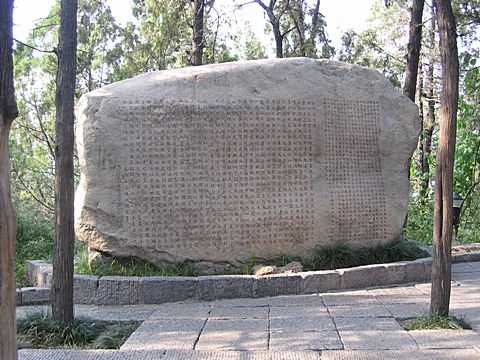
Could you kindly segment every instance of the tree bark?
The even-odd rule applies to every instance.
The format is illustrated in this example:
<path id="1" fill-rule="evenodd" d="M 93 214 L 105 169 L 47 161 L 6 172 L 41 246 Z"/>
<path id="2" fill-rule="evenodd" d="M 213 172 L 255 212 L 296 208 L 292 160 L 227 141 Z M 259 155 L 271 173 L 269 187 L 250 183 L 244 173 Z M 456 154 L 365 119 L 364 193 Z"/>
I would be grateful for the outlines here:
<path id="1" fill-rule="evenodd" d="M 191 0 L 194 1 L 194 13 L 193 36 L 193 42 L 192 46 L 193 48 L 191 61 L 191 65 L 194 66 L 202 65 L 203 61 L 204 37 L 204 7 L 205 5 L 204 0 Z"/>
<path id="2" fill-rule="evenodd" d="M 449 314 L 449 307 L 451 284 L 451 266 L 452 214 L 453 170 L 456 133 L 456 118 L 458 106 L 458 91 L 459 71 L 458 52 L 456 38 L 456 29 L 455 20 L 450 0 L 435 0 L 434 4 L 436 9 L 440 41 L 440 48 L 442 64 L 442 83 L 440 117 L 440 135 L 437 153 L 434 208 L 434 225 L 433 234 L 434 238 L 430 313 L 445 316 Z"/>
<path id="3" fill-rule="evenodd" d="M 256 3 L 261 6 L 267 15 L 273 31 L 276 48 L 276 58 L 284 58 L 283 49 L 283 42 L 284 34 L 281 33 L 280 24 L 280 20 L 283 15 L 288 8 L 290 0 L 288 0 L 286 5 L 284 9 L 280 12 L 279 17 L 275 15 L 274 11 L 277 0 L 270 0 L 268 7 L 262 0 L 252 0 Z"/>
<path id="4" fill-rule="evenodd" d="M 12 46 L 13 0 L 0 0 L 0 122 L 0 330 L 0 360 L 17 360 L 16 333 L 16 300 L 14 271 L 15 239 L 16 227 L 11 200 L 11 185 L 8 140 L 12 122 L 19 115 L 14 94 Z"/>
<path id="5" fill-rule="evenodd" d="M 422 34 L 422 20 L 424 4 L 424 0 L 413 0 L 411 15 L 408 46 L 406 74 L 405 75 L 405 81 L 403 93 L 413 101 L 415 101 L 416 85 L 418 73 L 418 68 L 420 53 Z"/>
<path id="6" fill-rule="evenodd" d="M 426 195 L 429 184 L 429 180 L 430 166 L 427 158 L 430 156 L 431 152 L 432 137 L 436 121 L 435 116 L 434 79 L 434 56 L 433 52 L 435 47 L 435 38 L 436 20 L 435 11 L 432 9 L 431 25 L 429 39 L 431 49 L 429 62 L 427 67 L 426 82 L 426 87 L 428 91 L 428 98 L 427 105 L 428 103 L 427 120 L 425 128 L 422 168 L 423 177 L 422 193 Z"/>
<path id="7" fill-rule="evenodd" d="M 53 267 L 52 302 L 52 314 L 55 319 L 68 323 L 73 322 L 73 269 L 74 223 L 74 179 L 73 156 L 74 130 L 74 105 L 76 66 L 77 24 L 77 0 L 62 0 L 60 15 L 60 34 L 58 50 L 58 68 L 56 82 L 56 136 L 55 159 L 55 198 L 56 218 Z"/>

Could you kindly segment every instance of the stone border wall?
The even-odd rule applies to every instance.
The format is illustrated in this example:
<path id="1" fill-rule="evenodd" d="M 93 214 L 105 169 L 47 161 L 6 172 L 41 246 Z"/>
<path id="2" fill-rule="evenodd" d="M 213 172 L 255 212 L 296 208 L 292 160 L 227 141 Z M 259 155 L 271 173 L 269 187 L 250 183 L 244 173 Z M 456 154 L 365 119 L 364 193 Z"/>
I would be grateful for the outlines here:
<path id="1" fill-rule="evenodd" d="M 281 274 L 261 276 L 245 275 L 225 275 L 190 277 L 168 276 L 138 277 L 74 275 L 74 302 L 78 304 L 117 305 L 156 304 L 188 300 L 210 301 L 215 299 L 238 298 L 249 298 L 296 294 L 308 294 L 339 290 L 355 289 L 378 286 L 384 286 L 430 280 L 432 261 L 432 257 L 410 261 L 370 265 L 335 270 L 303 272 L 291 274 Z M 29 305 L 44 304 L 50 302 L 50 287 L 52 275 L 52 265 L 44 261 L 37 260 L 28 262 L 28 274 L 30 282 L 36 286 L 17 289 L 17 305 Z M 452 263 L 480 261 L 480 251 L 452 255 Z"/>

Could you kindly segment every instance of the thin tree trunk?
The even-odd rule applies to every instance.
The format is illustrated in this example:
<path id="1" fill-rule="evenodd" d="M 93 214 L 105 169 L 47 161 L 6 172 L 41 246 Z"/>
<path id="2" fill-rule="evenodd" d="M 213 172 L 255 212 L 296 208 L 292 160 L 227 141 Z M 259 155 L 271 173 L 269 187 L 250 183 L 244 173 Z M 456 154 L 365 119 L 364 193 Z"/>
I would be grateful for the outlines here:
<path id="1" fill-rule="evenodd" d="M 426 88 L 428 91 L 428 95 L 427 105 L 428 109 L 427 114 L 427 119 L 424 132 L 423 154 L 422 165 L 423 183 L 421 192 L 426 196 L 429 185 L 430 166 L 428 160 L 432 150 L 431 146 L 434 127 L 436 122 L 435 115 L 434 82 L 434 56 L 433 52 L 435 47 L 435 40 L 436 18 L 434 9 L 432 8 L 430 33 L 429 36 L 429 43 L 431 48 L 429 62 L 427 66 L 426 77 Z"/>
<path id="2" fill-rule="evenodd" d="M 16 303 L 14 270 L 15 240 L 16 226 L 11 201 L 11 185 L 8 140 L 12 122 L 19 115 L 14 94 L 12 46 L 13 0 L 0 0 L 0 122 L 0 360 L 17 360 L 16 333 L 16 320 L 15 309 Z"/>
<path id="3" fill-rule="evenodd" d="M 424 0 L 413 0 L 411 15 L 408 48 L 407 59 L 407 63 L 404 88 L 403 93 L 413 101 L 415 101 L 416 84 L 417 80 L 422 34 L 422 18 L 423 14 Z"/>
<path id="4" fill-rule="evenodd" d="M 202 65 L 203 61 L 204 37 L 204 0 L 194 0 L 194 13 L 193 36 L 193 42 L 192 46 L 193 48 L 191 61 L 191 65 L 194 66 Z"/>
<path id="5" fill-rule="evenodd" d="M 73 156 L 74 128 L 74 106 L 76 62 L 77 28 L 76 16 L 77 12 L 77 0 L 62 0 L 60 18 L 60 37 L 58 49 L 58 58 L 57 85 L 55 102 L 56 106 L 56 137 L 55 160 L 55 198 L 56 216 L 53 269 L 52 304 L 52 314 L 55 319 L 68 323 L 73 321 L 73 263 L 74 229 L 74 179 Z"/>
<path id="6" fill-rule="evenodd" d="M 458 52 L 456 38 L 456 26 L 450 0 L 435 0 L 434 4 L 436 9 L 440 41 L 440 48 L 442 64 L 442 83 L 440 117 L 440 134 L 437 154 L 436 171 L 434 221 L 433 238 L 434 236 L 430 313 L 440 315 L 448 315 L 451 286 L 451 253 L 452 231 L 452 212 L 453 172 L 456 130 L 456 118 L 458 106 L 458 91 L 459 71 Z"/>
<path id="7" fill-rule="evenodd" d="M 283 50 L 283 37 L 280 30 L 280 26 L 279 22 L 277 22 L 271 19 L 271 23 L 274 35 L 274 37 L 276 48 L 276 57 L 278 58 L 282 58 L 284 57 Z"/>
<path id="8" fill-rule="evenodd" d="M 420 119 L 421 119 L 421 129 L 420 138 L 418 144 L 418 152 L 419 150 L 418 159 L 419 168 L 423 169 L 424 151 L 424 130 L 423 132 L 425 120 L 424 107 L 424 75 L 423 66 L 420 60 L 419 65 L 417 85 L 417 95 Z M 420 185 L 420 192 L 422 192 L 423 186 L 423 181 Z"/>

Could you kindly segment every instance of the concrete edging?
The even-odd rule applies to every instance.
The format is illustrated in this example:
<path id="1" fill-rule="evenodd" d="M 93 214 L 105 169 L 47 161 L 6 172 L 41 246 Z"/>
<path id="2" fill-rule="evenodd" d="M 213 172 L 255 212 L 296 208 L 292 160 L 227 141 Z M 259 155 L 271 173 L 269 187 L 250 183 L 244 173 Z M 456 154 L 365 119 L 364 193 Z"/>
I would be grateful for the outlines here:
<path id="1" fill-rule="evenodd" d="M 339 290 L 354 289 L 377 286 L 383 286 L 429 280 L 431 275 L 432 257 L 410 261 L 369 265 L 343 269 L 260 276 L 248 275 L 225 275 L 190 277 L 168 276 L 139 277 L 74 275 L 74 303 L 79 304 L 118 305 L 157 304 L 192 299 L 206 301 L 229 298 L 246 298 L 296 294 L 308 294 Z M 50 287 L 52 275 L 52 265 L 42 260 L 28 261 L 28 278 L 35 287 L 28 287 L 17 290 L 17 305 L 31 305 L 48 303 L 50 299 Z M 480 261 L 480 252 L 452 254 L 452 263 Z"/>

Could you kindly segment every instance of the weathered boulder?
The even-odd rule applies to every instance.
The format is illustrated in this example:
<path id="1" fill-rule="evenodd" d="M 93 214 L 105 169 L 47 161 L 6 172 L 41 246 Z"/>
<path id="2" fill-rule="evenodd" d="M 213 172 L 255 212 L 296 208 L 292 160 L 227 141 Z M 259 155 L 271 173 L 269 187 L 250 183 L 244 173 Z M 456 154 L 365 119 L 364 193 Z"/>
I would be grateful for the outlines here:
<path id="1" fill-rule="evenodd" d="M 77 113 L 77 141 L 82 179 L 76 193 L 76 235 L 92 248 L 118 256 L 138 257 L 154 263 L 186 259 L 209 262 L 236 263 L 254 257 L 269 258 L 281 254 L 305 256 L 316 244 L 348 243 L 359 247 L 388 242 L 399 236 L 407 210 L 408 194 L 408 161 L 416 145 L 420 127 L 417 107 L 376 71 L 338 62 L 296 58 L 220 64 L 149 73 L 110 85 L 84 95 L 80 101 Z"/>

